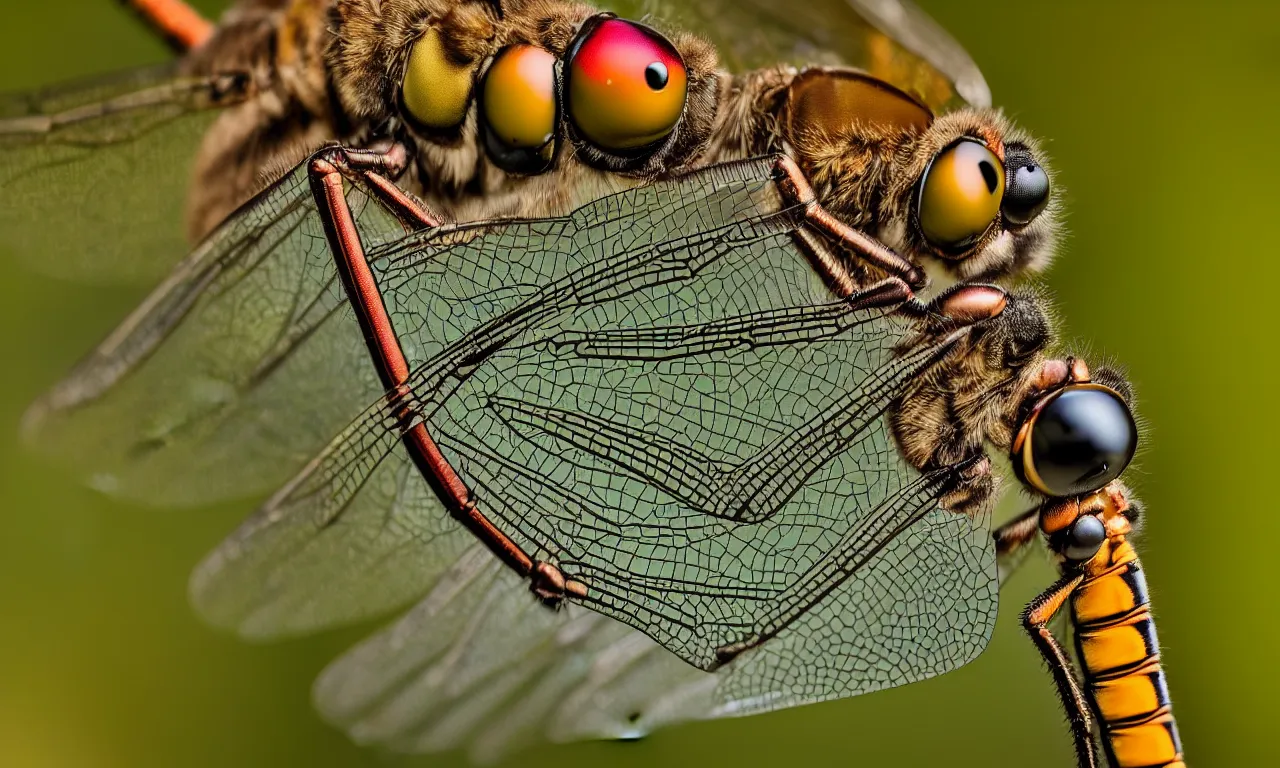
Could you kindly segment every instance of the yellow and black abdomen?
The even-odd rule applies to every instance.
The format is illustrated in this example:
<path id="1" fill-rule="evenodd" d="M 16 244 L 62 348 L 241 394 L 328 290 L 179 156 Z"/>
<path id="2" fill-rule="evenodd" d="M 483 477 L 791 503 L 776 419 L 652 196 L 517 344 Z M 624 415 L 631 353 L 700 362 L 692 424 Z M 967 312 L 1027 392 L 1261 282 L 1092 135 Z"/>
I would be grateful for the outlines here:
<path id="1" fill-rule="evenodd" d="M 1072 597 L 1072 612 L 1085 687 L 1099 719 L 1106 749 L 1114 768 L 1184 768 L 1182 749 L 1171 707 L 1165 676 L 1160 664 L 1158 644 L 1144 575 L 1133 551 L 1124 545 L 1112 560 L 1113 565 L 1101 574 L 1087 576 Z"/>

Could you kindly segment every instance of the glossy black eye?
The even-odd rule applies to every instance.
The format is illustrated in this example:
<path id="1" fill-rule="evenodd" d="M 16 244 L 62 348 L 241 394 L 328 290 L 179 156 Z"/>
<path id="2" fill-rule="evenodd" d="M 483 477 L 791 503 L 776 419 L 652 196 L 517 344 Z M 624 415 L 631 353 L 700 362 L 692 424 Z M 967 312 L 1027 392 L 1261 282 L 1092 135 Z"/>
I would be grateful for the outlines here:
<path id="1" fill-rule="evenodd" d="M 1137 447 L 1137 428 L 1127 405 L 1116 391 L 1096 384 L 1078 384 L 1066 387 L 1050 395 L 1031 417 L 1030 432 L 1021 449 L 1022 455 L 1015 465 L 1023 479 L 1047 495 L 1058 497 L 1074 496 L 1095 491 L 1118 477 L 1131 461 Z"/>
<path id="2" fill-rule="evenodd" d="M 1007 184 L 1001 208 L 1006 220 L 1015 225 L 1025 225 L 1035 219 L 1045 208 L 1049 200 L 1050 182 L 1047 172 L 1035 159 L 1026 147 L 1019 145 L 1009 145 L 1006 149 L 1005 173 Z"/>
<path id="3" fill-rule="evenodd" d="M 1105 525 L 1098 517 L 1091 515 L 1083 515 L 1076 520 L 1068 530 L 1062 551 L 1063 555 L 1073 561 L 1085 561 L 1091 559 L 1099 550 L 1106 537 Z"/>

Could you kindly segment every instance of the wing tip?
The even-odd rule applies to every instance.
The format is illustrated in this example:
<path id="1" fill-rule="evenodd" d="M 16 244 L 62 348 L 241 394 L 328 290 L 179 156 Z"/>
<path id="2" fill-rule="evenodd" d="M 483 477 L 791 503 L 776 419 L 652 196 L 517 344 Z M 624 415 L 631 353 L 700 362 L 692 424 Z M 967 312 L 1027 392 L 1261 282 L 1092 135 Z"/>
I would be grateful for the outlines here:
<path id="1" fill-rule="evenodd" d="M 229 563 L 236 559 L 235 555 L 228 552 L 230 542 L 224 542 L 203 558 L 192 571 L 187 584 L 188 603 L 198 618 L 205 624 L 215 630 L 233 635 L 246 642 L 259 644 L 279 639 L 283 635 L 264 631 L 254 623 L 254 603 L 246 602 L 241 585 L 228 585 L 226 576 Z"/>
<path id="2" fill-rule="evenodd" d="M 19 437 L 25 445 L 35 447 L 39 445 L 41 435 L 44 433 L 44 427 L 49 416 L 53 411 L 48 402 L 48 396 L 44 395 L 31 403 L 22 414 L 19 421 Z"/>

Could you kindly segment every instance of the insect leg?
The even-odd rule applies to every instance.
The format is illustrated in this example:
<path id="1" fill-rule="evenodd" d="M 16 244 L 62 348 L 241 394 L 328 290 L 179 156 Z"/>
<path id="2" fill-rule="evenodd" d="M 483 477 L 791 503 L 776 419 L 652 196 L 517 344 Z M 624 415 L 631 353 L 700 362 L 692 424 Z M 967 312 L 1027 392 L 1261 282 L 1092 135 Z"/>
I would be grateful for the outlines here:
<path id="1" fill-rule="evenodd" d="M 404 221 L 417 222 L 420 228 L 434 226 L 436 218 L 386 179 L 403 169 L 406 158 L 401 151 L 352 150 L 336 147 L 317 154 L 309 164 L 310 183 L 335 261 L 379 375 L 388 392 L 389 413 L 403 432 L 402 440 L 416 466 L 452 515 L 507 565 L 523 577 L 531 578 L 533 592 L 552 606 L 568 595 L 585 596 L 585 586 L 566 578 L 555 566 L 534 560 L 498 528 L 479 510 L 470 492 L 439 449 L 423 422 L 415 422 L 416 414 L 411 405 L 410 370 L 366 255 L 343 189 L 346 181 L 371 183 L 370 189 Z"/>
<path id="2" fill-rule="evenodd" d="M 1077 573 L 1063 578 L 1029 604 L 1022 615 L 1022 623 L 1035 646 L 1049 666 L 1058 693 L 1068 717 L 1080 768 L 1099 768 L 1092 733 L 1092 719 L 1088 704 L 1078 682 L 1066 652 L 1047 626 L 1084 578 Z"/>
<path id="3" fill-rule="evenodd" d="M 184 52 L 200 46 L 212 36 L 215 26 L 182 0 L 123 0 L 124 4 L 133 10 L 153 27 L 177 52 Z"/>
<path id="4" fill-rule="evenodd" d="M 818 203 L 816 195 L 795 161 L 784 155 L 777 157 L 775 168 L 779 190 L 786 202 L 803 208 L 805 220 L 811 227 L 859 256 L 871 265 L 903 280 L 914 289 L 920 289 L 925 285 L 926 277 L 922 271 L 903 257 L 874 238 L 841 222 Z"/>
<path id="5" fill-rule="evenodd" d="M 1001 585 L 1020 566 L 1029 550 L 1029 546 L 1039 537 L 1039 508 L 1035 508 L 1009 521 L 992 533 L 995 545 L 999 578 Z"/>
<path id="6" fill-rule="evenodd" d="M 347 169 L 351 175 L 347 177 L 363 183 L 365 190 L 381 203 L 410 231 L 435 228 L 442 223 L 442 219 L 418 199 L 396 185 L 392 180 L 402 173 L 408 162 L 407 150 L 401 144 L 395 144 L 385 151 L 342 149 L 331 160 L 340 170 Z"/>
<path id="7" fill-rule="evenodd" d="M 323 162 L 332 167 L 332 171 L 355 183 L 392 213 L 409 232 L 435 228 L 442 223 L 441 217 L 427 208 L 425 204 L 395 184 L 392 180 L 402 174 L 409 161 L 407 150 L 401 144 L 394 144 L 384 150 L 358 149 L 335 147 L 322 152 L 312 161 L 313 179 L 316 162 Z"/>

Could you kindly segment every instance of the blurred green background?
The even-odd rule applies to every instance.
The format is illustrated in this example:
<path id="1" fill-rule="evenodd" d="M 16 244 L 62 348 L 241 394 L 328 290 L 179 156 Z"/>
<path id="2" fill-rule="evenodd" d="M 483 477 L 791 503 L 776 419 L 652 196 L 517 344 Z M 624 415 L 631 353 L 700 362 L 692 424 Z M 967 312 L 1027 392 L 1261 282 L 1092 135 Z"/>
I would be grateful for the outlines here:
<path id="1" fill-rule="evenodd" d="M 1201 767 L 1270 764 L 1280 682 L 1269 640 L 1280 627 L 1270 597 L 1280 583 L 1275 548 L 1280 536 L 1271 481 L 1279 467 L 1275 292 L 1280 266 L 1269 223 L 1276 221 L 1280 172 L 1280 5 L 1265 3 L 931 1 L 921 3 L 967 47 L 987 75 L 997 102 L 1046 141 L 1068 198 L 1070 239 L 1048 279 L 1071 350 L 1124 363 L 1137 387 L 1148 428 L 1144 452 L 1128 477 L 1148 506 L 1147 526 L 1139 544 L 1152 586 L 1166 663 L 1190 762 Z M 24 452 L 14 436 L 24 405 L 60 375 L 139 299 L 139 290 L 64 284 L 10 268 L 0 286 L 0 525 L 0 765 L 38 768 L 167 766 L 359 766 L 387 764 L 388 759 L 356 748 L 316 719 L 307 701 L 312 677 L 357 636 L 351 632 L 264 648 L 245 645 L 200 626 L 185 603 L 188 569 L 248 512 L 244 506 L 178 513 L 131 508 L 102 498 Z M 524 766 L 736 765 L 1071 766 L 1074 760 L 1048 675 L 1015 624 L 1018 611 L 1054 576 L 1047 562 L 1035 561 L 1007 585 L 997 636 L 978 662 L 942 678 L 885 693 L 743 720 L 687 725 L 634 744 L 591 744 L 542 748 L 509 761 Z M 109 0 L 5 2 L 0 89 L 24 88 L 163 58 L 166 52 Z M 462 765 L 460 756 L 443 756 L 414 764 Z"/>

